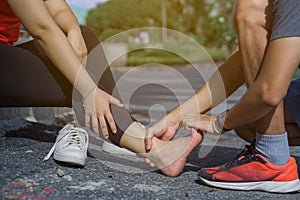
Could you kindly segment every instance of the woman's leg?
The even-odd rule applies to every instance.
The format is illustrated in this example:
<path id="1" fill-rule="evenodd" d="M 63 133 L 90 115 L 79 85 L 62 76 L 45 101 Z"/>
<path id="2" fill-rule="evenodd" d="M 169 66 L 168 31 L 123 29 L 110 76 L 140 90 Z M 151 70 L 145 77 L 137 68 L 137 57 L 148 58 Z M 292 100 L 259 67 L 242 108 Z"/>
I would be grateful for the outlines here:
<path id="1" fill-rule="evenodd" d="M 96 34 L 90 28 L 82 26 L 81 30 L 85 40 L 89 53 L 87 61 L 86 68 L 89 73 L 94 81 L 98 83 L 98 87 L 109 94 L 115 97 L 121 101 L 121 99 L 116 87 L 115 86 L 115 81 L 109 65 L 106 58 L 103 48 L 98 39 Z M 111 105 L 111 109 L 116 125 L 117 129 L 117 133 L 113 134 L 109 126 L 108 125 L 109 138 L 111 142 L 119 146 L 120 144 L 120 140 L 125 130 L 135 121 L 130 114 L 126 109 Z M 73 108 L 76 114 L 76 119 L 80 126 L 85 126 L 85 113 L 84 108 L 82 105 L 82 98 L 80 94 L 75 90 L 74 90 L 72 94 L 72 98 Z M 100 137 L 102 135 L 102 131 L 100 127 L 99 128 Z"/>
<path id="2" fill-rule="evenodd" d="M 153 148 L 150 152 L 146 152 L 144 141 L 146 134 L 146 129 L 132 118 L 127 109 L 111 105 L 111 109 L 117 128 L 117 133 L 114 135 L 108 126 L 109 136 L 109 140 L 118 146 L 123 147 L 132 151 L 143 157 L 148 158 L 155 163 L 156 166 L 165 174 L 169 176 L 177 176 L 182 170 L 186 162 L 186 158 L 195 147 L 202 141 L 202 135 L 195 132 L 190 136 L 178 139 L 174 141 L 164 141 L 154 138 L 153 144 Z M 121 100 L 120 96 L 115 86 L 115 82 L 111 71 L 106 59 L 102 46 L 98 45 L 89 54 L 87 62 L 87 69 L 98 84 L 99 87 L 108 93 Z M 84 121 L 84 111 L 82 105 L 78 106 L 74 106 L 79 110 L 76 111 L 77 117 L 81 118 L 82 126 Z M 80 116 L 77 115 L 81 112 Z"/>
<path id="3" fill-rule="evenodd" d="M 46 55 L 43 50 L 39 47 L 35 41 L 30 41 L 14 47 L 6 45 L 0 45 L 0 56 L 1 60 L 0 77 L 0 82 L 1 86 L 0 90 L 1 94 L 0 102 L 0 106 L 5 107 L 10 107 L 43 106 L 72 107 L 72 94 L 73 88 L 69 81 L 63 76 Z M 81 30 L 89 53 L 100 43 L 96 35 L 90 28 L 81 25 Z"/>
<path id="4" fill-rule="evenodd" d="M 0 101 L 0 106 L 5 107 L 16 107 L 20 106 L 24 107 L 29 106 L 65 106 L 70 105 L 71 97 L 66 91 L 71 91 L 71 85 L 59 72 L 54 66 L 46 66 L 42 60 L 37 56 L 39 53 L 35 51 L 30 51 L 21 47 L 13 47 L 6 45 L 0 45 L 0 55 L 1 59 L 0 76 L 0 86 L 1 84 L 0 92 L 1 96 Z M 25 45 L 33 45 L 32 41 Z"/>
<path id="5" fill-rule="evenodd" d="M 53 64 L 46 55 L 39 47 L 35 41 L 30 41 L 14 47 L 6 45 L 0 45 L 1 68 L 0 69 L 0 82 L 1 86 L 0 91 L 1 95 L 0 102 L 0 106 L 5 107 L 10 107 L 43 106 L 72 107 L 72 92 L 73 88 L 69 81 L 67 80 Z M 84 37 L 88 51 L 90 51 L 100 43 L 96 35 L 87 27 L 81 27 L 82 33 Z"/>

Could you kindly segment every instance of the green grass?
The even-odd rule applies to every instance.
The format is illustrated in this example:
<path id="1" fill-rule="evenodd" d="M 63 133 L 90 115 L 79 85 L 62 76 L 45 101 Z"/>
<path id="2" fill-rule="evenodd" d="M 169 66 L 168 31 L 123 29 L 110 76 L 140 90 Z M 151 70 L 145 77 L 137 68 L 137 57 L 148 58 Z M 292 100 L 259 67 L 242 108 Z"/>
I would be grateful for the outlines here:
<path id="1" fill-rule="evenodd" d="M 132 66 L 140 65 L 144 64 L 153 63 L 157 63 L 169 65 L 176 64 L 180 64 L 187 63 L 187 61 L 183 58 L 175 54 L 161 50 L 155 49 L 146 49 L 144 50 L 137 50 L 133 51 L 128 54 L 127 65 Z"/>
<path id="2" fill-rule="evenodd" d="M 131 44 L 128 49 L 138 49 L 128 52 L 127 65 L 130 66 L 134 66 L 152 63 L 158 63 L 167 65 L 184 64 L 188 63 L 193 62 L 193 63 L 200 62 L 210 61 L 210 56 L 214 61 L 222 61 L 226 59 L 229 54 L 223 50 L 215 49 L 205 49 L 209 56 L 203 51 L 199 53 L 199 49 L 195 49 L 190 46 L 183 46 L 171 44 L 174 45 L 168 48 L 171 52 L 159 49 L 158 47 L 163 47 L 160 43 L 156 47 L 152 46 L 152 48 L 143 46 L 137 46 L 137 44 Z M 185 56 L 180 56 L 172 52 L 177 52 L 180 48 L 180 53 Z"/>

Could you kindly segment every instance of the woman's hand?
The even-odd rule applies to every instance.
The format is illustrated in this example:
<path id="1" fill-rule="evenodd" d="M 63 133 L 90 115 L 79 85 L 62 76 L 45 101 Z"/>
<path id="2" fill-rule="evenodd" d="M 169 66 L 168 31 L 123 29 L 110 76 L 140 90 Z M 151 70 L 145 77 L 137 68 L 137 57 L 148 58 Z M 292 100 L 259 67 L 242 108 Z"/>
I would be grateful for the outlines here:
<path id="1" fill-rule="evenodd" d="M 102 132 L 105 138 L 108 138 L 109 134 L 108 133 L 107 123 L 108 123 L 113 133 L 116 133 L 117 130 L 116 125 L 111 112 L 110 105 L 111 104 L 113 104 L 120 107 L 123 107 L 123 104 L 117 99 L 103 91 L 97 87 L 96 87 L 84 98 L 83 103 L 85 110 L 85 126 L 90 128 L 94 131 L 97 136 L 99 135 L 99 123 L 102 130 Z"/>

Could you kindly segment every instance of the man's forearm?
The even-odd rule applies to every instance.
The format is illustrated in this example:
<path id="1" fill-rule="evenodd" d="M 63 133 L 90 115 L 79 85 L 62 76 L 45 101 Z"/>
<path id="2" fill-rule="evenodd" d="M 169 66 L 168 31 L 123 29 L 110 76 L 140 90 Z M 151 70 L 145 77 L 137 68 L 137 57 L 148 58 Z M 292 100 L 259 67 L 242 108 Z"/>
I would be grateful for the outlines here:
<path id="1" fill-rule="evenodd" d="M 300 52 L 299 48 L 300 42 L 300 37 L 287 37 L 274 40 L 269 43 L 268 49 L 258 76 L 243 97 L 227 114 L 225 121 L 225 128 L 232 129 L 261 119 L 274 110 L 282 101 L 285 96 L 291 80 L 299 64 L 299 58 Z"/>
<path id="2" fill-rule="evenodd" d="M 183 116 L 186 114 L 195 114 L 204 113 L 213 107 L 217 105 L 223 101 L 241 86 L 244 82 L 243 74 L 241 64 L 240 52 L 236 49 L 232 54 L 219 68 L 212 76 L 207 83 L 200 88 L 195 95 L 169 113 L 167 116 L 171 118 L 175 121 L 181 121 Z"/>

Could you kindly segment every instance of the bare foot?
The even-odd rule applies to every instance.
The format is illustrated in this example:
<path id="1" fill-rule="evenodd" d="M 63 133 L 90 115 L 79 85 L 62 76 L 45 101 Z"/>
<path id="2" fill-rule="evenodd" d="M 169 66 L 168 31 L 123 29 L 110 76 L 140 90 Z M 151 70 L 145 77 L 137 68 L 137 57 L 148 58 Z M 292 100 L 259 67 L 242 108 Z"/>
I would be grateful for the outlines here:
<path id="1" fill-rule="evenodd" d="M 192 130 L 191 136 L 179 138 L 173 141 L 168 141 L 156 140 L 154 148 L 148 153 L 142 153 L 138 155 L 146 158 L 145 161 L 152 167 L 157 166 L 165 175 L 170 176 L 178 176 L 184 167 L 188 156 L 191 152 L 202 140 L 202 135 L 196 132 L 196 130 Z"/>

